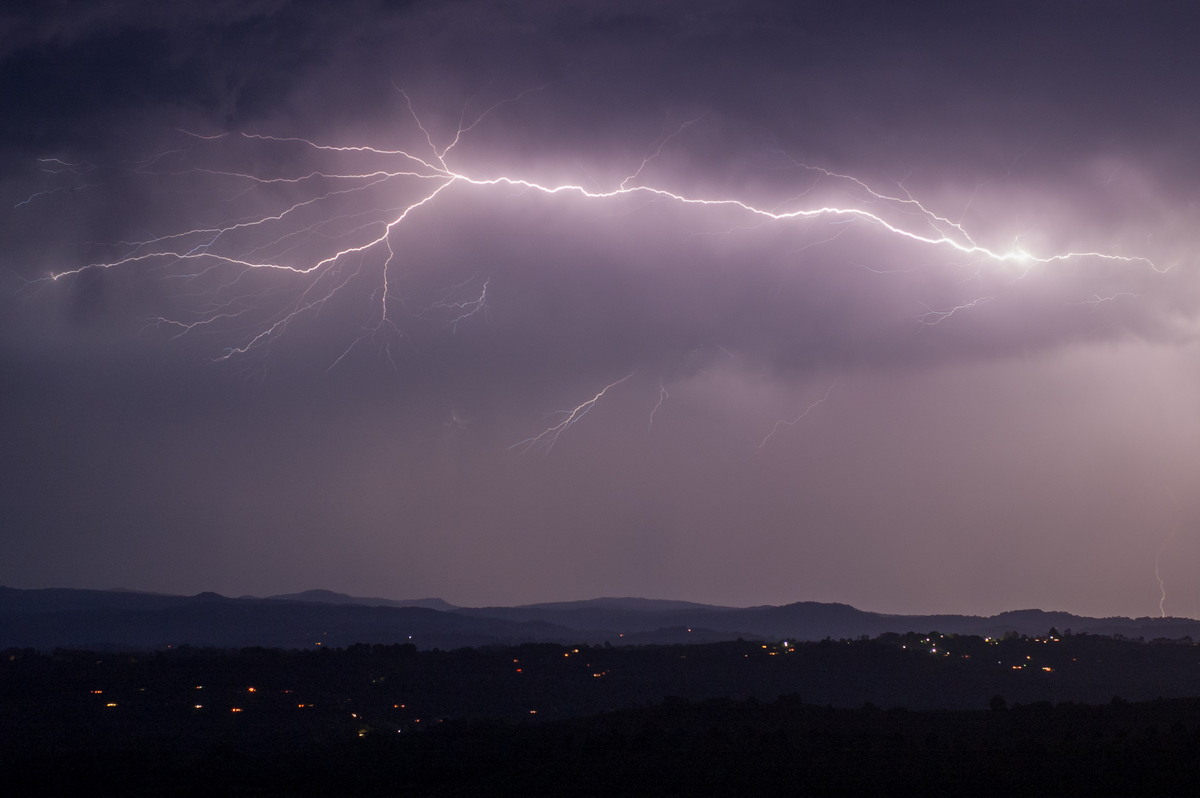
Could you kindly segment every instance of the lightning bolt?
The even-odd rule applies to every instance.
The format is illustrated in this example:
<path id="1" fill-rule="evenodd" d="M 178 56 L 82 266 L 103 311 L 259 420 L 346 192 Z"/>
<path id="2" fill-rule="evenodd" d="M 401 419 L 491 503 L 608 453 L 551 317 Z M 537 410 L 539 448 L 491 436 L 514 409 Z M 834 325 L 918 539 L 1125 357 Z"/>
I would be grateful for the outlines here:
<path id="1" fill-rule="evenodd" d="M 71 163 L 58 158 L 39 158 L 38 163 L 42 164 L 40 171 L 49 174 L 65 174 L 79 176 L 95 171 L 95 166 L 88 163 Z M 40 198 L 98 187 L 99 183 L 84 183 L 72 186 L 61 186 L 34 192 L 21 201 L 14 204 L 13 209 L 19 209 L 29 205 Z"/>
<path id="2" fill-rule="evenodd" d="M 293 177 L 263 177 L 244 172 L 198 169 L 208 174 L 241 179 L 257 186 L 310 184 L 322 181 L 357 184 L 316 194 L 275 213 L 223 226 L 197 228 L 137 242 L 127 256 L 50 274 L 53 281 L 92 269 L 106 269 L 148 261 L 177 261 L 228 265 L 240 269 L 276 271 L 309 276 L 327 269 L 350 256 L 376 248 L 388 249 L 391 234 L 420 208 L 428 204 L 453 185 L 484 187 L 503 185 L 550 195 L 575 195 L 596 201 L 635 195 L 659 199 L 683 205 L 726 208 L 767 222 L 784 222 L 827 217 L 833 220 L 859 220 L 901 238 L 1001 263 L 1046 264 L 1069 259 L 1091 258 L 1155 266 L 1148 258 L 1091 251 L 1070 252 L 1038 256 L 1018 247 L 1003 252 L 980 244 L 958 224 L 934 212 L 909 195 L 895 196 L 877 191 L 859 179 L 817 167 L 803 166 L 825 176 L 845 181 L 862 188 L 872 200 L 895 205 L 923 220 L 934 232 L 909 229 L 866 207 L 824 205 L 786 210 L 771 210 L 737 198 L 707 198 L 690 196 L 653 185 L 631 185 L 669 141 L 697 120 L 688 121 L 672 134 L 662 138 L 654 152 L 616 186 L 608 190 L 593 190 L 577 184 L 546 184 L 510 175 L 480 176 L 454 170 L 446 160 L 468 131 L 475 129 L 495 106 L 459 128 L 448 144 L 438 147 L 409 102 L 410 111 L 427 141 L 432 157 L 401 149 L 385 149 L 364 145 L 329 146 L 305 138 L 246 133 L 236 134 L 244 140 L 297 145 L 325 154 L 380 156 L 397 160 L 400 168 L 331 173 L 316 171 Z M 241 231 L 262 230 L 300 215 L 304 209 L 403 178 L 431 185 L 416 201 L 400 206 L 390 219 L 366 222 L 351 231 L 366 234 L 362 242 L 308 263 L 276 262 L 214 252 L 217 242 Z M 231 134 L 208 136 L 189 134 L 205 142 L 227 139 Z M 202 243 L 187 248 L 179 244 L 198 239 Z"/>
<path id="3" fill-rule="evenodd" d="M 1160 590 L 1160 598 L 1158 604 L 1160 617 L 1166 617 L 1165 606 L 1167 599 L 1166 583 L 1161 573 L 1161 558 L 1176 538 L 1179 525 L 1177 521 L 1171 528 L 1168 534 L 1161 543 L 1155 556 L 1154 565 L 1154 574 Z M 1167 493 L 1179 514 L 1182 518 L 1183 510 L 1174 493 L 1169 486 L 1164 486 Z"/>
<path id="4" fill-rule="evenodd" d="M 1080 258 L 1163 270 L 1147 258 L 1092 250 L 1037 254 L 1017 245 L 1005 250 L 984 245 L 961 224 L 925 205 L 905 189 L 885 193 L 850 175 L 790 160 L 792 166 L 861 195 L 861 204 L 807 203 L 812 187 L 770 208 L 733 195 L 701 196 L 648 181 L 647 174 L 664 149 L 699 120 L 692 119 L 663 130 L 637 166 L 611 186 L 542 182 L 526 176 L 460 168 L 454 158 L 467 137 L 498 107 L 519 101 L 537 88 L 499 102 L 469 119 L 464 106 L 454 133 L 441 144 L 414 108 L 409 95 L 401 91 L 408 112 L 425 142 L 417 149 L 382 148 L 364 144 L 334 145 L 302 137 L 245 132 L 204 135 L 182 131 L 195 146 L 296 148 L 345 167 L 272 175 L 242 169 L 196 166 L 171 172 L 172 159 L 189 156 L 190 149 L 159 153 L 136 166 L 141 174 L 178 177 L 193 174 L 239 186 L 232 200 L 256 190 L 276 199 L 274 210 L 121 244 L 120 256 L 49 274 L 45 281 L 66 281 L 88 271 L 140 267 L 159 272 L 187 288 L 188 309 L 150 320 L 177 337 L 238 330 L 237 338 L 212 359 L 223 361 L 262 351 L 304 317 L 314 316 L 352 286 L 367 280 L 374 305 L 360 332 L 331 364 L 332 369 L 360 344 L 379 344 L 391 359 L 393 342 L 405 336 L 395 314 L 406 302 L 396 289 L 396 273 L 407 256 L 399 234 L 425 211 L 457 193 L 508 187 L 519 193 L 572 197 L 597 204 L 633 199 L 722 212 L 756 225 L 806 225 L 817 220 L 842 225 L 826 242 L 842 234 L 848 223 L 866 226 L 888 236 L 984 263 L 1017 266 L 1019 280 L 1035 267 Z M 455 286 L 431 308 L 448 315 L 451 329 L 486 311 L 490 279 L 485 279 L 473 299 L 455 296 L 466 284 Z M 514 447 L 549 447 L 584 414 L 627 375 L 565 415 L 563 421 Z M 987 295 L 946 309 L 929 308 L 915 317 L 918 325 L 933 326 L 993 298 Z M 95 166 L 45 159 L 47 171 L 89 174 Z M 782 421 L 761 441 L 760 448 L 783 426 L 798 422 L 815 404 L 793 421 Z M 663 385 L 649 423 L 668 395 Z M 1090 299 L 1093 306 L 1124 294 Z"/>
<path id="5" fill-rule="evenodd" d="M 656 403 L 650 413 L 647 432 L 651 431 L 653 426 L 655 416 L 669 395 L 661 379 L 659 385 L 659 395 Z"/>
<path id="6" fill-rule="evenodd" d="M 836 379 L 829 386 L 823 396 L 810 403 L 795 417 L 789 420 L 778 420 L 772 428 L 756 447 L 756 452 L 760 453 L 773 436 L 774 437 L 783 427 L 792 427 L 796 425 L 817 407 L 827 401 L 837 383 Z"/>
<path id="7" fill-rule="evenodd" d="M 887 204 L 893 204 L 902 207 L 906 206 L 929 224 L 931 229 L 943 235 L 955 235 L 963 242 L 973 247 L 976 243 L 967 232 L 962 225 L 932 211 L 916 199 L 901 185 L 903 196 L 889 195 L 876 190 L 860 179 L 851 175 L 837 173 L 822 167 L 806 164 L 784 153 L 780 153 L 790 161 L 793 167 L 814 172 L 831 179 L 848 182 L 862 189 L 869 197 Z"/>
<path id="8" fill-rule="evenodd" d="M 453 331 L 457 331 L 459 323 L 478 314 L 486 312 L 487 302 L 487 292 L 490 282 L 490 278 L 484 280 L 477 296 L 473 299 L 457 301 L 443 300 L 437 302 L 432 305 L 430 310 L 448 310 L 455 314 L 448 322 Z M 448 293 L 453 293 L 475 282 L 475 277 L 470 280 L 452 287 Z"/>
<path id="9" fill-rule="evenodd" d="M 995 298 L 988 296 L 978 298 L 951 308 L 938 310 L 930 309 L 916 316 L 917 321 L 924 326 L 935 326 L 950 318 L 960 311 L 976 307 L 991 301 Z"/>
<path id="10" fill-rule="evenodd" d="M 635 171 L 622 180 L 618 187 L 622 190 L 629 190 L 629 184 L 638 179 L 650 163 L 661 156 L 664 147 L 672 140 L 680 135 L 689 127 L 699 121 L 699 118 L 694 118 L 679 125 L 672 133 L 668 134 L 665 130 L 661 133 L 654 151 L 643 159 Z"/>
<path id="11" fill-rule="evenodd" d="M 560 421 L 536 435 L 513 444 L 508 448 L 526 452 L 535 447 L 543 449 L 548 453 L 557 442 L 561 434 L 583 418 L 609 390 L 631 378 L 635 372 L 631 372 L 621 378 L 608 384 L 591 398 L 569 410 L 560 411 L 556 414 L 562 417 Z"/>
<path id="12" fill-rule="evenodd" d="M 1167 593 L 1165 583 L 1160 570 L 1160 563 L 1161 557 L 1166 548 L 1165 543 L 1156 554 L 1154 569 L 1154 574 L 1160 590 L 1160 598 L 1158 604 L 1160 616 L 1166 618 L 1165 605 L 1167 598 Z"/>
<path id="13" fill-rule="evenodd" d="M 1099 306 L 1105 303 L 1111 303 L 1122 297 L 1139 298 L 1140 294 L 1129 292 L 1117 292 L 1108 296 L 1094 295 L 1087 299 L 1072 304 L 1090 306 L 1090 311 L 1094 313 Z"/>

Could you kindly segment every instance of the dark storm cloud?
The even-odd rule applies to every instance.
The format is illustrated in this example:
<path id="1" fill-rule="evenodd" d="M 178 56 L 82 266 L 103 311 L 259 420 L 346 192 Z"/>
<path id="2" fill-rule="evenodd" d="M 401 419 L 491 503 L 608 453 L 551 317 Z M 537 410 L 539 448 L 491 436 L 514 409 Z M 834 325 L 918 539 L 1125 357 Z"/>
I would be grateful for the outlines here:
<path id="1" fill-rule="evenodd" d="M 4 395 L 8 534 L 22 553 L 0 582 L 161 585 L 177 570 L 192 588 L 248 592 L 375 583 L 363 593 L 449 593 L 452 600 L 534 600 L 613 591 L 744 602 L 812 597 L 957 610 L 975 580 L 989 585 L 971 609 L 1051 601 L 1104 604 L 1084 586 L 1059 591 L 1050 572 L 1100 539 L 1131 561 L 1196 511 L 1161 499 L 1186 483 L 1196 427 L 1174 397 L 1194 397 L 1197 373 L 1186 370 L 1199 296 L 1193 265 L 1199 115 L 1177 88 L 1200 71 L 1192 34 L 1200 15 L 1187 4 L 1077 3 L 603 3 L 361 2 L 61 3 L 0 17 L 0 88 L 5 302 L 0 323 L 0 364 L 19 388 Z M 241 132 L 429 153 L 487 110 L 446 159 L 451 169 L 480 179 L 506 175 L 607 191 L 629 177 L 691 197 L 743 200 L 776 212 L 826 204 L 862 208 L 907 231 L 934 237 L 954 224 L 989 251 L 1120 255 L 1017 263 L 903 237 L 861 216 L 772 221 L 727 207 L 704 208 L 646 194 L 604 199 L 457 182 L 394 229 L 387 242 L 310 277 L 159 259 L 89 270 L 49 284 L 24 282 L 137 251 L 129 242 L 262 217 L 341 185 L 334 181 L 262 185 L 212 171 L 275 177 L 398 166 L 398 161 L 240 138 Z M 411 178 L 315 205 L 277 227 L 228 232 L 205 246 L 226 256 L 309 266 L 420 197 L 431 183 Z M 630 373 L 548 457 L 509 448 Z M 961 570 L 943 594 L 917 576 L 931 552 L 946 552 Z M 315 296 L 327 297 L 248 353 L 212 364 Z M 1112 466 L 1067 477 L 1077 450 Z M 1046 564 L 1008 593 L 1003 581 L 1040 556 Z M 825 395 L 814 425 L 779 426 Z M 160 318 L 191 321 L 217 316 L 185 335 Z M 1097 557 L 1093 569 L 1109 578 L 1116 559 Z M 389 321 L 379 319 L 385 263 Z M 83 552 L 52 565 L 51 548 Z"/>

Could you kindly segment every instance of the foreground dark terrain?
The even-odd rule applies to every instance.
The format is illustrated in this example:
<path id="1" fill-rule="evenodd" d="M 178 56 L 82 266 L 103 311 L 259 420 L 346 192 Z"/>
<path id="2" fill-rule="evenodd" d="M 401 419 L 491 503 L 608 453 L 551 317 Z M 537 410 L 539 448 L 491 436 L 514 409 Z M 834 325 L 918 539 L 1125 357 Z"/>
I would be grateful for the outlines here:
<path id="1" fill-rule="evenodd" d="M 184 649 L 145 653 L 8 650 L 0 663 L 0 764 L 11 794 L 482 795 L 748 794 L 776 788 L 794 794 L 905 794 L 945 788 L 964 794 L 1186 794 L 1200 774 L 1200 648 L 1188 642 L 1143 642 L 1091 635 L 985 638 L 932 633 L 810 643 L 745 641 L 677 646 L 594 647 L 542 644 L 423 652 L 408 644 L 299 651 Z"/>

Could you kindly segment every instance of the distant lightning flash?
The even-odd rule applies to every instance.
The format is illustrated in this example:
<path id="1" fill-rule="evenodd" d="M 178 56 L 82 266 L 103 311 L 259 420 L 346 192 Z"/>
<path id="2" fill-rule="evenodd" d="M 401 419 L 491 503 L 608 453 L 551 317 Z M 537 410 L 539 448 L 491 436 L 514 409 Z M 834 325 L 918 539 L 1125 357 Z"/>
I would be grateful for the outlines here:
<path id="1" fill-rule="evenodd" d="M 635 372 L 631 372 L 623 377 L 607 385 L 590 399 L 580 404 L 571 410 L 559 411 L 558 415 L 563 416 L 561 421 L 536 435 L 513 444 L 509 448 L 526 452 L 533 448 L 541 448 L 548 452 L 553 448 L 561 434 L 583 418 L 609 390 L 631 378 Z"/>

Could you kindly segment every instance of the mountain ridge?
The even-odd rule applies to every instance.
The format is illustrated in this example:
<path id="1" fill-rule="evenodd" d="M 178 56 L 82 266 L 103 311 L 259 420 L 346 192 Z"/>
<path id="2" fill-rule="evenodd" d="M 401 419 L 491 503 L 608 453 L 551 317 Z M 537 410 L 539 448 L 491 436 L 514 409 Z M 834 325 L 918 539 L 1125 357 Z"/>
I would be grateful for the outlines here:
<path id="1" fill-rule="evenodd" d="M 374 597 L 357 597 L 325 589 L 312 589 L 294 593 L 266 596 L 264 600 L 317 602 L 335 604 L 353 604 L 375 606 L 410 607 L 419 607 L 445 611 L 457 608 L 442 599 L 433 597 L 405 600 L 397 600 Z M 243 596 L 239 598 L 255 599 L 259 597 Z"/>
<path id="2" fill-rule="evenodd" d="M 1023 608 L 988 616 L 946 614 L 906 615 L 867 612 L 846 604 L 807 601 L 739 608 L 670 600 L 621 597 L 503 607 L 459 607 L 437 598 L 398 600 L 358 597 L 323 589 L 264 597 L 226 597 L 210 591 L 188 596 L 151 593 L 54 588 L 24 590 L 0 586 L 0 648 L 51 648 L 152 649 L 183 645 L 218 647 L 266 646 L 284 648 L 410 643 L 420 648 L 449 648 L 530 642 L 638 644 L 746 639 L 850 639 L 913 631 L 998 637 L 1011 634 L 1043 636 L 1051 629 L 1134 638 L 1200 639 L 1200 620 L 1181 618 L 1092 618 L 1065 612 Z"/>

